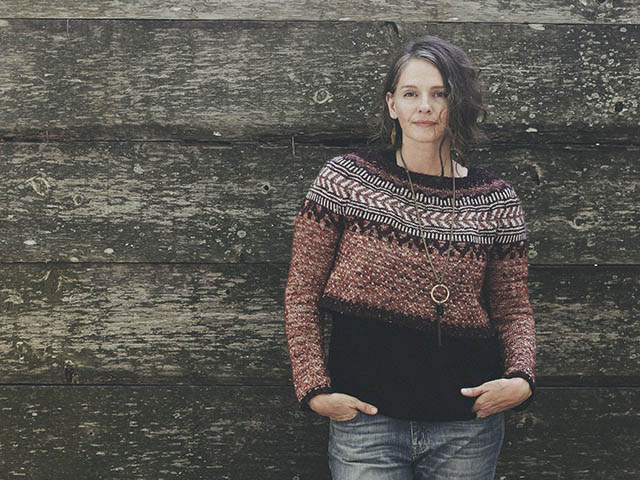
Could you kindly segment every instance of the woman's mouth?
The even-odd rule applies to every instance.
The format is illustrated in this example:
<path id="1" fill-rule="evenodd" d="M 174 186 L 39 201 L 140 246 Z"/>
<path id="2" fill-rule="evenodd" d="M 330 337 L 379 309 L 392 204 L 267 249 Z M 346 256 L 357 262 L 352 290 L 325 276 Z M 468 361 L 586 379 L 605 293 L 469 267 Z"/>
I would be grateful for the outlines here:
<path id="1" fill-rule="evenodd" d="M 422 126 L 430 126 L 435 124 L 435 122 L 432 122 L 427 121 L 423 122 L 413 122 L 417 125 Z"/>

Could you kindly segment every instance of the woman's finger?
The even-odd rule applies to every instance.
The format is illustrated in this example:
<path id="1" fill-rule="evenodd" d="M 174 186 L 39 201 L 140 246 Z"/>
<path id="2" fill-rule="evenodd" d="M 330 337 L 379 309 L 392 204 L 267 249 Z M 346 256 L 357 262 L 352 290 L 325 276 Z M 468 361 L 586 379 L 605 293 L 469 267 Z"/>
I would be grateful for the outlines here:
<path id="1" fill-rule="evenodd" d="M 356 397 L 344 394 L 344 396 L 348 398 L 349 402 L 348 403 L 349 407 L 359 410 L 365 413 L 372 414 L 377 413 L 377 409 L 375 406 L 362 401 Z"/>
<path id="2" fill-rule="evenodd" d="M 486 391 L 484 385 L 479 385 L 481 386 L 462 388 L 461 391 L 462 395 L 470 397 L 476 397 L 480 395 Z"/>
<path id="3" fill-rule="evenodd" d="M 336 414 L 326 415 L 336 421 L 340 422 L 350 420 L 354 418 L 357 414 L 357 410 L 353 410 L 346 414 Z"/>
<path id="4" fill-rule="evenodd" d="M 356 406 L 357 409 L 365 413 L 372 414 L 373 414 L 377 413 L 377 409 L 376 407 L 372 405 L 359 400 Z"/>

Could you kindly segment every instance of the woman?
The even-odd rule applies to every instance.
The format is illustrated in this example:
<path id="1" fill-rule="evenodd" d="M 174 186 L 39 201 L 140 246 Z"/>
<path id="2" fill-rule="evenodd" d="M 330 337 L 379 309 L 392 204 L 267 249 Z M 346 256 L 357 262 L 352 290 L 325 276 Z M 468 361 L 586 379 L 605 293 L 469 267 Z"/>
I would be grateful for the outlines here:
<path id="1" fill-rule="evenodd" d="M 295 390 L 300 407 L 330 418 L 329 465 L 334 479 L 492 479 L 504 434 L 504 410 L 524 408 L 531 402 L 535 386 L 535 324 L 527 290 L 528 242 L 524 214 L 514 187 L 488 170 L 460 164 L 469 146 L 485 137 L 477 125 L 486 116 L 475 71 L 463 51 L 438 37 L 426 36 L 406 44 L 395 56 L 382 88 L 383 113 L 378 135 L 391 145 L 337 156 L 325 162 L 300 206 L 294 229 L 291 263 L 285 293 L 285 325 Z M 327 362 L 324 357 L 322 311 L 330 312 L 333 321 Z"/>

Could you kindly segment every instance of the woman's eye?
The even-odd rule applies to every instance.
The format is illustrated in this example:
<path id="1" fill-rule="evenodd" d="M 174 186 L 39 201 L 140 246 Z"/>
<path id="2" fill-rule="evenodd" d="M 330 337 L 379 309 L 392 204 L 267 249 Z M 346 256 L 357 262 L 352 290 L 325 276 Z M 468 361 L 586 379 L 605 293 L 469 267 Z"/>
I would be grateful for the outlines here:
<path id="1" fill-rule="evenodd" d="M 435 96 L 444 97 L 446 96 L 445 93 L 446 92 L 437 92 L 436 91 Z M 414 93 L 412 92 L 406 92 L 404 95 L 405 97 L 409 95 L 414 95 Z"/>

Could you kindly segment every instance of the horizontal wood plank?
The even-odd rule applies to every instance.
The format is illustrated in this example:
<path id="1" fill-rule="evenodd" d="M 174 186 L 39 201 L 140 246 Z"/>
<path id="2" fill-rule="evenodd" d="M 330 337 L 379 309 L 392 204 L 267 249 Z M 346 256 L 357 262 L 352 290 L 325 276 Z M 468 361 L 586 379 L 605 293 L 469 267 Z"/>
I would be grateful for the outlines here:
<path id="1" fill-rule="evenodd" d="M 96 17 L 103 18 L 195 19 L 278 20 L 352 20 L 357 21 L 384 20 L 403 21 L 410 19 L 417 21 L 498 22 L 512 22 L 517 23 L 534 21 L 544 23 L 640 23 L 640 8 L 635 2 L 589 2 L 579 1 L 558 3 L 552 0 L 538 0 L 510 3 L 507 9 L 500 0 L 469 0 L 454 2 L 442 2 L 434 0 L 421 1 L 417 10 L 415 1 L 397 0 L 391 5 L 387 2 L 361 2 L 349 0 L 286 2 L 279 0 L 245 0 L 233 2 L 229 0 L 217 0 L 213 2 L 201 0 L 184 0 L 176 4 L 170 4 L 156 0 L 139 0 L 135 2 L 103 1 L 95 3 L 66 0 L 49 1 L 37 0 L 3 0 L 0 10 L 0 18 L 41 18 L 45 17 L 70 18 Z"/>
<path id="2" fill-rule="evenodd" d="M 5 19 L 0 31 L 3 54 L 0 60 L 0 139 L 188 139 L 213 142 L 266 139 L 288 142 L 293 135 L 311 140 L 340 141 L 367 137 L 380 105 L 376 95 L 392 54 L 401 42 L 417 35 L 432 34 L 454 40 L 482 71 L 489 113 L 486 126 L 495 140 L 517 142 L 542 136 L 548 141 L 583 143 L 604 142 L 638 143 L 640 114 L 637 52 L 640 25 L 501 24 L 417 23 L 294 21 L 47 20 Z"/>
<path id="3" fill-rule="evenodd" d="M 379 146 L 355 145 L 336 147 L 297 145 L 294 153 L 290 147 L 265 147 L 254 144 L 238 144 L 228 147 L 152 142 L 0 143 L 0 153 L 7 167 L 0 179 L 0 204 L 5 206 L 0 239 L 0 261 L 111 262 L 288 262 L 290 258 L 293 224 L 297 208 L 323 163 L 333 156 Z M 640 172 L 638 147 L 527 146 L 497 146 L 470 152 L 467 164 L 488 168 L 513 184 L 522 201 L 531 241 L 530 260 L 533 264 L 640 264 L 640 205 L 636 200 Z"/>
<path id="4" fill-rule="evenodd" d="M 92 384 L 139 383 L 143 384 L 284 385 L 291 383 L 289 359 L 283 325 L 283 297 L 288 266 L 264 264 L 208 265 L 87 264 L 67 265 L 5 264 L 0 272 L 0 306 L 3 320 L 0 324 L 1 383 Z M 530 275 L 530 294 L 537 324 L 538 350 L 538 380 L 540 385 L 640 385 L 640 358 L 638 354 L 640 279 L 636 267 L 534 267 Z M 329 345 L 329 320 L 324 346 Z"/>
<path id="5" fill-rule="evenodd" d="M 0 389 L 0 408 L 6 428 L 0 429 L 0 473 L 3 479 L 49 480 L 53 478 L 132 479 L 278 479 L 328 479 L 327 454 L 328 420 L 312 412 L 304 413 L 297 409 L 292 390 L 284 387 L 41 387 L 13 386 Z M 592 479 L 596 478 L 635 479 L 640 468 L 640 461 L 636 451 L 640 418 L 636 407 L 640 399 L 640 388 L 585 389 L 581 388 L 541 388 L 531 408 L 521 414 L 508 413 L 505 439 L 498 467 L 496 479 Z"/>

